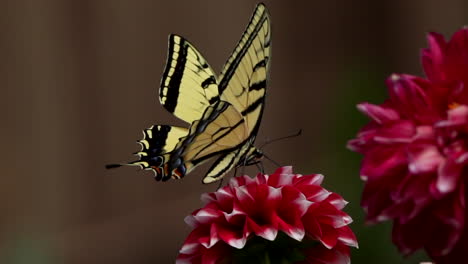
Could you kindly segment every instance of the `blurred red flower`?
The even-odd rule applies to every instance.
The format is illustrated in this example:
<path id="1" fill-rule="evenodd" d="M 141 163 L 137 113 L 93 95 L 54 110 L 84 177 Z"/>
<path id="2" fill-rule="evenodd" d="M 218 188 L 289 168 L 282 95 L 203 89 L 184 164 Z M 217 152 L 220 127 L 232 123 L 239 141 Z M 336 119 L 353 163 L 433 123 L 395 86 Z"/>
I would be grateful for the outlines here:
<path id="1" fill-rule="evenodd" d="M 223 263 L 270 263 L 264 258 L 281 259 L 288 263 L 340 264 L 350 263 L 350 251 L 349 246 L 357 247 L 357 240 L 348 225 L 353 220 L 346 214 L 340 210 L 347 204 L 339 195 L 328 191 L 320 186 L 324 176 L 318 174 L 310 175 L 293 174 L 291 167 L 282 167 L 270 175 L 259 174 L 254 179 L 247 176 L 236 177 L 231 180 L 228 185 L 215 192 L 202 195 L 202 199 L 205 203 L 204 207 L 195 211 L 186 218 L 186 222 L 194 228 L 184 243 L 177 259 L 177 264 L 188 263 L 202 263 L 206 264 Z"/>
<path id="2" fill-rule="evenodd" d="M 393 241 L 403 254 L 409 254 L 423 247 L 437 263 L 457 263 L 456 259 L 465 259 L 468 248 L 468 238 L 464 235 L 465 225 L 466 180 L 468 176 L 466 165 L 468 161 L 468 29 L 462 29 L 455 33 L 451 40 L 446 42 L 440 34 L 432 33 L 428 36 L 429 47 L 422 50 L 422 62 L 427 78 L 422 78 L 401 74 L 393 74 L 387 81 L 390 98 L 380 105 L 365 103 L 359 104 L 357 108 L 373 120 L 360 130 L 356 139 L 350 140 L 348 144 L 349 148 L 364 155 L 360 173 L 365 183 L 362 201 L 369 222 L 377 222 L 390 219 L 394 220 L 393 231 Z"/>

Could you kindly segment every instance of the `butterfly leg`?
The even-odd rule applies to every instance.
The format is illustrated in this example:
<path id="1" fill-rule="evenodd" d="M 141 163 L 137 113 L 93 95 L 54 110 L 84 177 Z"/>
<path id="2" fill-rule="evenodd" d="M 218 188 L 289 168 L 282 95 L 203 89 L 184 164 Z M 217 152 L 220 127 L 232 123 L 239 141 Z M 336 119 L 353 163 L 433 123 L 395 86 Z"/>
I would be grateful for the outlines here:
<path id="1" fill-rule="evenodd" d="M 219 190 L 222 186 L 222 185 L 224 178 L 222 178 L 219 182 L 219 184 L 216 190 Z"/>
<path id="2" fill-rule="evenodd" d="M 256 166 L 259 170 L 261 174 L 264 174 L 265 170 L 262 162 L 257 163 L 255 164 Z"/>

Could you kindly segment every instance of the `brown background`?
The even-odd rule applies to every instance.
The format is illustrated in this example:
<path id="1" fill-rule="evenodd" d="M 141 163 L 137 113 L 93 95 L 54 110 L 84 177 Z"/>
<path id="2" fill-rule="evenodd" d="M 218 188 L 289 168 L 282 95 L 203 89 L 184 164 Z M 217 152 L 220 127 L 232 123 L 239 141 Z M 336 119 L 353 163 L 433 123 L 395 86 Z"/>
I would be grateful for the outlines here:
<path id="1" fill-rule="evenodd" d="M 0 255 L 0 263 L 172 263 L 189 229 L 182 219 L 201 205 L 199 198 L 202 192 L 213 191 L 217 185 L 201 185 L 201 179 L 208 166 L 203 166 L 181 181 L 155 183 L 150 174 L 130 168 L 106 171 L 104 164 L 132 159 L 131 153 L 140 148 L 134 142 L 142 137 L 141 130 L 153 124 L 183 124 L 158 105 L 157 91 L 166 58 L 168 33 L 178 33 L 194 43 L 215 69 L 220 69 L 240 37 L 255 5 L 256 1 L 119 1 L 1 0 L 0 5 L 0 62 L 1 112 Z M 359 101 L 381 102 L 386 95 L 384 78 L 394 71 L 420 75 L 419 49 L 426 46 L 425 34 L 429 31 L 437 31 L 449 36 L 466 23 L 468 12 L 466 1 L 405 0 L 383 1 L 368 0 L 348 1 L 266 1 L 273 22 L 273 57 L 266 109 L 257 143 L 303 129 L 302 137 L 272 144 L 264 150 L 282 164 L 294 165 L 296 172 L 307 173 L 319 172 L 326 175 L 324 186 L 343 195 L 350 203 L 346 209 L 355 220 L 353 227 L 360 241 L 360 250 L 353 250 L 353 263 L 412 263 L 425 257 L 421 254 L 403 261 L 391 243 L 389 223 L 365 228 L 359 202 L 362 185 L 358 176 L 359 156 L 345 149 L 346 142 L 366 120 L 354 108 Z M 275 168 L 267 162 L 268 172 Z M 252 174 L 256 171 L 251 168 L 246 171 Z"/>

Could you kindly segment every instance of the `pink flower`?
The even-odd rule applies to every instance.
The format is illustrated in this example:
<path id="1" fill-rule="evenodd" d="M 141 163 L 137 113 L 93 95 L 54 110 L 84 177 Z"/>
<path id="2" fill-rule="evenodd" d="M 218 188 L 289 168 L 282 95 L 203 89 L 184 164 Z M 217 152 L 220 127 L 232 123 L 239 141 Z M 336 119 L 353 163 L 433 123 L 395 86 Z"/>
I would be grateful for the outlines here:
<path id="1" fill-rule="evenodd" d="M 468 29 L 462 29 L 454 34 L 450 41 L 446 42 L 440 34 L 432 33 L 428 35 L 429 48 L 422 50 L 422 62 L 427 79 L 401 74 L 394 74 L 386 81 L 390 98 L 380 105 L 365 103 L 358 105 L 358 109 L 373 120 L 361 130 L 355 139 L 349 141 L 349 148 L 364 155 L 360 173 L 365 183 L 362 201 L 369 222 L 377 222 L 390 219 L 394 221 L 393 230 L 393 240 L 403 254 L 409 254 L 423 247 L 438 264 L 449 263 L 464 251 L 468 250 L 468 237 L 462 235 L 466 227 L 465 209 L 468 150 Z"/>
<path id="2" fill-rule="evenodd" d="M 293 174 L 291 167 L 282 167 L 270 175 L 258 174 L 256 178 L 245 176 L 233 178 L 228 185 L 215 192 L 202 195 L 205 206 L 195 211 L 185 220 L 193 229 L 181 249 L 176 263 L 201 263 L 205 264 L 226 263 L 263 263 L 264 257 L 275 258 L 282 258 L 289 263 L 338 264 L 350 263 L 350 253 L 349 246 L 357 247 L 357 240 L 348 225 L 353 220 L 346 214 L 340 210 L 347 204 L 339 195 L 328 191 L 320 186 L 324 176 L 318 174 L 306 175 Z"/>

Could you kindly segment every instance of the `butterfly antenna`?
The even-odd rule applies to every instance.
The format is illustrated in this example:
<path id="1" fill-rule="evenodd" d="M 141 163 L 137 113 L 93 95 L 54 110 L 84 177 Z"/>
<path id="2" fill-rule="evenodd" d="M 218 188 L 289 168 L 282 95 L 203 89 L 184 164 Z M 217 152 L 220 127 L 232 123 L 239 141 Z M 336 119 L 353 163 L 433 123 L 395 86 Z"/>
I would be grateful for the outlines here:
<path id="1" fill-rule="evenodd" d="M 299 131 L 294 134 L 286 136 L 281 137 L 274 139 L 266 141 L 263 145 L 261 145 L 259 149 L 263 149 L 263 147 L 271 143 L 279 141 L 285 139 L 296 137 L 301 135 L 302 131 L 302 129 L 299 130 Z"/>
<path id="2" fill-rule="evenodd" d="M 274 164 L 279 167 L 281 167 L 281 165 L 280 164 L 269 157 L 264 153 L 263 156 L 267 159 Z"/>
<path id="3" fill-rule="evenodd" d="M 124 166 L 141 166 L 137 164 L 134 164 L 139 161 L 133 161 L 128 163 L 113 164 L 109 164 L 105 165 L 105 168 L 108 169 L 112 169 Z"/>
<path id="4" fill-rule="evenodd" d="M 116 168 L 123 166 L 122 164 L 109 164 L 105 165 L 106 170 L 107 169 L 111 169 Z"/>

